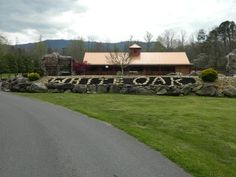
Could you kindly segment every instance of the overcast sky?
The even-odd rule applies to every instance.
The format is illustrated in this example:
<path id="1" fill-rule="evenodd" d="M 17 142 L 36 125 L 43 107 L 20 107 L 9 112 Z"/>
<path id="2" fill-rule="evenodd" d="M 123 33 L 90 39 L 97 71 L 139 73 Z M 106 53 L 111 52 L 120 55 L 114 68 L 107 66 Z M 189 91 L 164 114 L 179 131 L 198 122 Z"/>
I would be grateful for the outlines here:
<path id="1" fill-rule="evenodd" d="M 184 30 L 189 34 L 193 33 L 202 28 L 209 30 L 218 25 L 225 20 L 236 21 L 236 0 L 0 0 L 0 33 L 8 38 L 11 44 L 20 43 L 25 43 L 38 41 L 39 35 L 43 35 L 43 40 L 48 39 L 75 39 L 81 36 L 86 40 L 92 40 L 108 42 L 115 42 L 129 39 L 131 35 L 138 40 L 142 40 L 147 31 L 151 32 L 156 39 L 164 30 L 173 29 L 177 31 Z"/>

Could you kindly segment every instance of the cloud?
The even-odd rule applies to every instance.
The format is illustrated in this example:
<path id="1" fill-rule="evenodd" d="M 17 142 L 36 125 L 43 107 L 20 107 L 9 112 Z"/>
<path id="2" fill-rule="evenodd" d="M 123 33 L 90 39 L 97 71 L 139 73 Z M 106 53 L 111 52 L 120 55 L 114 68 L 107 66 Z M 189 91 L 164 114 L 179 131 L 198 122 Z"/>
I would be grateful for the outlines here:
<path id="1" fill-rule="evenodd" d="M 60 27 L 60 24 L 53 20 L 57 17 L 60 18 L 61 15 L 68 12 L 72 12 L 75 14 L 83 13 L 86 12 L 86 8 L 84 6 L 80 5 L 79 1 L 75 0 L 8 0 L 4 1 L 0 1 L 0 16 L 1 22 L 0 20 L 1 31 L 14 32 L 18 32 L 22 30 L 30 29 L 34 29 L 40 31 L 50 30 L 51 29 Z"/>
<path id="2" fill-rule="evenodd" d="M 142 40 L 147 30 L 156 37 L 162 33 L 165 29 L 185 30 L 189 34 L 196 31 L 201 28 L 208 30 L 226 20 L 236 21 L 236 5 L 235 0 L 164 0 L 121 0 L 117 1 L 111 0 L 8 0 L 0 2 L 0 32 L 7 33 L 10 38 L 14 41 L 13 37 L 18 36 L 20 42 L 27 42 L 37 40 L 35 36 L 42 34 L 44 38 L 61 38 L 68 39 L 80 36 L 87 38 L 91 36 L 96 36 L 96 40 L 105 41 L 119 41 L 128 39 L 132 34 L 135 39 Z"/>

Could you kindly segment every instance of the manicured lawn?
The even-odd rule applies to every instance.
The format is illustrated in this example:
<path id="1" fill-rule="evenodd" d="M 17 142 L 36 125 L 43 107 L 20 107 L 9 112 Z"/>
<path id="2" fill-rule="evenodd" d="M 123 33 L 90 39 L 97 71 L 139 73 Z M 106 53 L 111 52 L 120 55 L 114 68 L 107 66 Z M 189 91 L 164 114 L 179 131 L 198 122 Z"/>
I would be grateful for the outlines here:
<path id="1" fill-rule="evenodd" d="M 3 73 L 5 74 L 0 74 L 0 79 L 4 79 L 8 78 L 15 77 L 15 74 L 11 74 Z"/>
<path id="2" fill-rule="evenodd" d="M 121 129 L 153 148 L 159 151 L 170 159 L 178 164 L 197 177 L 236 177 L 236 99 L 200 97 L 170 97 L 123 95 L 117 94 L 50 94 L 46 93 L 44 94 L 21 94 L 19 95 L 29 96 L 60 105 L 64 106 L 73 110 L 78 111 L 98 119 L 108 122 Z"/>

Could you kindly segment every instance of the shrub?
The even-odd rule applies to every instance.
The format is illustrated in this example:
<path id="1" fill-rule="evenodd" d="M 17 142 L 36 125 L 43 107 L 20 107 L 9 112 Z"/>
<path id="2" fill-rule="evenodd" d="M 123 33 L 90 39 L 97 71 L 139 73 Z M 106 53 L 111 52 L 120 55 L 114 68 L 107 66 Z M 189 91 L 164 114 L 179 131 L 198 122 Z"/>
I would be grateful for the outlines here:
<path id="1" fill-rule="evenodd" d="M 214 82 L 218 77 L 218 72 L 215 70 L 211 68 L 207 68 L 209 69 L 206 69 L 202 71 L 201 72 L 199 76 L 204 82 Z"/>
<path id="2" fill-rule="evenodd" d="M 41 76 L 37 73 L 31 73 L 29 74 L 28 75 L 28 79 L 31 81 L 35 81 L 39 79 L 40 77 Z"/>
<path id="3" fill-rule="evenodd" d="M 38 69 L 32 72 L 37 73 L 41 76 L 39 77 L 42 77 L 44 76 L 44 71 L 42 69 Z"/>
<path id="4" fill-rule="evenodd" d="M 22 76 L 26 78 L 28 77 L 28 74 L 26 73 L 22 73 Z"/>

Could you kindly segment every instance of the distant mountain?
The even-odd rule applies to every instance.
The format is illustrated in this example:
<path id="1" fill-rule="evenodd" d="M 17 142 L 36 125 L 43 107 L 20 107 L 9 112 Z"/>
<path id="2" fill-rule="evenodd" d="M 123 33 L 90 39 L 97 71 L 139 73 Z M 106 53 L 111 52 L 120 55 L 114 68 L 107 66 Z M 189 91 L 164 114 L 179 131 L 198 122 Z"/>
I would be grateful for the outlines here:
<path id="1" fill-rule="evenodd" d="M 69 44 L 71 40 L 64 40 L 61 39 L 57 40 L 46 40 L 44 41 L 46 44 L 48 48 L 59 49 L 66 48 Z M 18 48 L 26 49 L 30 49 L 34 48 L 35 44 L 37 44 L 37 42 L 34 43 L 20 44 L 17 45 Z"/>
<path id="2" fill-rule="evenodd" d="M 109 49 L 112 49 L 115 45 L 119 47 L 121 49 L 123 49 L 126 43 L 125 41 L 120 42 L 116 43 L 112 43 L 96 42 L 85 41 L 85 47 L 86 51 L 88 51 L 98 47 L 99 45 L 100 47 L 100 49 L 106 51 Z M 64 48 L 67 48 L 72 40 L 68 40 L 58 39 L 56 40 L 46 40 L 44 41 L 46 44 L 48 48 L 50 48 L 60 50 Z M 24 49 L 29 50 L 34 48 L 35 44 L 37 44 L 37 41 L 36 43 L 18 44 L 16 47 Z M 144 49 L 146 45 L 146 43 L 145 42 L 135 42 L 133 43 L 137 43 Z M 152 46 L 154 46 L 154 43 L 152 43 Z"/>

